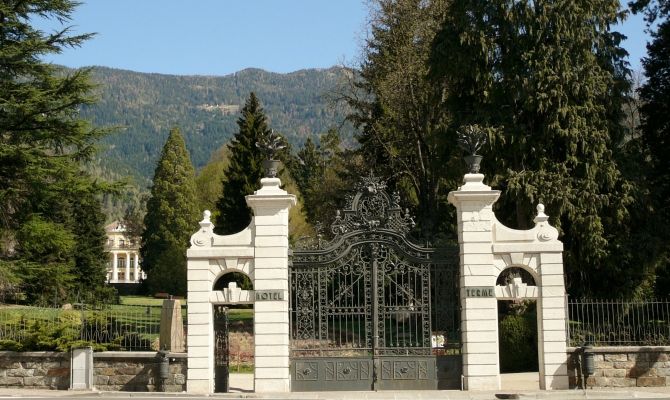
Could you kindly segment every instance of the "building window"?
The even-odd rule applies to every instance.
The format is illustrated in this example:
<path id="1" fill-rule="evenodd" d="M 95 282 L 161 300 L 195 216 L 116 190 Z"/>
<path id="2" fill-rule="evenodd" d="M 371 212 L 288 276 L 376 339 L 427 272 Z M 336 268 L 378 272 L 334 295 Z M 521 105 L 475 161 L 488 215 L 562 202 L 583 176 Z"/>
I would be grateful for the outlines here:
<path id="1" fill-rule="evenodd" d="M 125 245 L 125 241 L 124 239 L 120 239 L 120 247 L 124 247 Z"/>
<path id="2" fill-rule="evenodd" d="M 132 257 L 130 258 L 130 262 L 129 264 L 130 268 L 134 268 L 134 258 Z"/>
<path id="3" fill-rule="evenodd" d="M 118 275 L 118 280 L 121 281 L 125 280 L 125 272 L 119 272 Z"/>
<path id="4" fill-rule="evenodd" d="M 132 281 L 136 280 L 134 278 L 134 273 L 132 272 L 130 272 L 129 276 L 129 280 Z"/>
<path id="5" fill-rule="evenodd" d="M 117 267 L 120 269 L 125 268 L 125 261 L 127 261 L 123 258 L 119 258 L 117 261 Z"/>

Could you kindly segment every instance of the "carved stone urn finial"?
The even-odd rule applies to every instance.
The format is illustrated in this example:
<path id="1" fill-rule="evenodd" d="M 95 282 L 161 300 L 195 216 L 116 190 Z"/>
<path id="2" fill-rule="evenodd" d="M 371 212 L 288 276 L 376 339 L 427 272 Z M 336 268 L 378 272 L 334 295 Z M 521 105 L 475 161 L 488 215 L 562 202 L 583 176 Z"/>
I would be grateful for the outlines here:
<path id="1" fill-rule="evenodd" d="M 265 158 L 263 163 L 266 173 L 266 177 L 270 178 L 274 178 L 277 176 L 280 162 L 276 157 L 278 151 L 286 147 L 283 137 L 271 130 L 269 134 L 263 135 L 256 144 L 256 147 L 260 149 Z"/>
<path id="2" fill-rule="evenodd" d="M 464 125 L 458 132 L 458 145 L 468 154 L 464 158 L 469 168 L 469 173 L 474 174 L 479 173 L 482 156 L 477 154 L 480 149 L 484 146 L 488 138 L 487 133 L 480 125 L 475 124 L 473 125 Z"/>

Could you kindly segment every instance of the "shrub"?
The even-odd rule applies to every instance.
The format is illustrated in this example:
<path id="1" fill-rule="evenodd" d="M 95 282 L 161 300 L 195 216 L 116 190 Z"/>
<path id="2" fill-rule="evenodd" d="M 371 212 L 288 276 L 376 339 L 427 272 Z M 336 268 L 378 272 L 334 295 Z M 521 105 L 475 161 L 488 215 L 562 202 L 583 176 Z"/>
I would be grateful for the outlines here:
<path id="1" fill-rule="evenodd" d="M 513 314 L 505 315 L 500 319 L 499 329 L 500 368 L 501 372 L 515 372 L 538 371 L 537 336 L 537 327 L 536 313 L 534 308 L 526 310 L 520 314 Z"/>

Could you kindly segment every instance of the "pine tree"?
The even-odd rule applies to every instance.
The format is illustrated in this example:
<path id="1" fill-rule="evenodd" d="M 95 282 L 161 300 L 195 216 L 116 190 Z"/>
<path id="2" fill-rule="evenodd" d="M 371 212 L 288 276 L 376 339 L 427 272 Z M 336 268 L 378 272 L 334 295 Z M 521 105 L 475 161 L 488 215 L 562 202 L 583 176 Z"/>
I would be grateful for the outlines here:
<path id="1" fill-rule="evenodd" d="M 621 17 L 618 1 L 607 0 L 585 1 L 562 0 L 513 2 L 494 0 L 453 2 L 435 42 L 431 63 L 435 84 L 447 90 L 446 110 L 453 116 L 452 129 L 468 124 L 479 124 L 497 128 L 485 157 L 483 171 L 495 186 L 505 190 L 497 205 L 499 218 L 514 227 L 527 228 L 531 225 L 535 206 L 539 201 L 545 204 L 554 224 L 562 231 L 566 250 L 564 254 L 570 292 L 575 295 L 594 294 L 609 294 L 612 286 L 617 285 L 623 293 L 631 293 L 644 277 L 635 266 L 622 264 L 616 250 L 628 240 L 626 232 L 631 186 L 622 175 L 616 154 L 622 139 L 621 104 L 627 90 L 626 69 L 621 57 L 626 54 L 618 45 L 620 36 L 609 30 Z"/>
<path id="2" fill-rule="evenodd" d="M 56 20 L 64 24 L 71 20 L 71 15 L 78 3 L 70 0 L 7 0 L 0 3 L 0 258 L 4 261 L 1 265 L 31 266 L 32 278 L 50 277 L 45 281 L 60 282 L 57 301 L 64 301 L 75 294 L 71 290 L 77 287 L 90 291 L 104 284 L 104 267 L 101 262 L 106 258 L 100 237 L 104 233 L 100 202 L 96 200 L 106 189 L 106 185 L 96 184 L 89 174 L 83 171 L 93 155 L 96 142 L 107 131 L 91 128 L 79 115 L 80 107 L 94 102 L 91 94 L 90 71 L 84 68 L 70 73 L 41 60 L 45 54 L 61 52 L 65 48 L 77 47 L 92 35 L 71 36 L 67 27 L 49 34 L 34 28 L 29 22 L 38 17 Z M 56 262 L 45 262 L 41 253 L 28 250 L 38 241 L 51 239 L 26 232 L 27 227 L 39 228 L 47 237 L 49 232 L 74 240 L 80 255 L 66 254 Z M 25 280 L 25 290 L 42 290 Z M 83 204 L 88 211 L 87 215 L 75 215 Z M 31 299 L 45 293 L 27 293 Z M 69 239 L 58 243 L 69 243 Z"/>
<path id="3" fill-rule="evenodd" d="M 140 250 L 143 271 L 147 273 L 147 287 L 150 292 L 166 292 L 183 296 L 186 292 L 186 250 L 189 245 L 190 236 L 196 231 L 199 214 L 196 208 L 197 202 L 195 191 L 195 174 L 183 139 L 178 129 L 173 127 L 165 144 L 156 168 L 144 222 L 145 229 L 142 235 L 142 244 Z"/>
<path id="4" fill-rule="evenodd" d="M 225 172 L 222 195 L 217 202 L 217 208 L 218 214 L 215 221 L 216 234 L 230 234 L 238 232 L 247 227 L 251 220 L 251 211 L 245 202 L 245 196 L 251 194 L 260 187 L 260 181 L 264 174 L 263 163 L 264 157 L 256 145 L 262 137 L 269 135 L 271 132 L 267 124 L 264 112 L 256 95 L 252 91 L 241 112 L 241 116 L 237 122 L 239 130 L 229 145 L 231 157 Z"/>

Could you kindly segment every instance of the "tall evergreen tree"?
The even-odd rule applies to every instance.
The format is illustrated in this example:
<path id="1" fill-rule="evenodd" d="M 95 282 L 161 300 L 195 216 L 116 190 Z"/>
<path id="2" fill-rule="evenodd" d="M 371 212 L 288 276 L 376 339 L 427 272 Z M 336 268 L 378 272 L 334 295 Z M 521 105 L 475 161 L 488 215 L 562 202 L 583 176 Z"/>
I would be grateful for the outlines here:
<path id="1" fill-rule="evenodd" d="M 453 2 L 435 42 L 431 63 L 436 85 L 442 86 L 447 96 L 446 108 L 453 117 L 453 127 L 476 123 L 498 128 L 485 155 L 484 171 L 495 186 L 505 190 L 498 204 L 500 218 L 513 226 L 526 229 L 531 224 L 535 204 L 541 201 L 545 204 L 554 224 L 562 231 L 565 245 L 565 261 L 571 293 L 577 295 L 591 294 L 608 295 L 613 285 L 618 285 L 623 293 L 631 293 L 644 277 L 635 266 L 622 263 L 616 250 L 627 241 L 627 222 L 631 185 L 624 178 L 616 161 L 622 136 L 621 111 L 622 99 L 627 89 L 625 62 L 620 58 L 626 53 L 617 45 L 621 37 L 609 29 L 621 18 L 618 0 L 577 1 L 567 0 L 525 1 L 512 2 L 495 0 L 485 2 L 465 0 Z"/>
<path id="2" fill-rule="evenodd" d="M 654 205 L 648 225 L 655 239 L 661 242 L 659 267 L 657 271 L 655 294 L 661 297 L 667 297 L 670 293 L 670 227 L 670 160 L 668 156 L 670 149 L 670 126 L 667 121 L 670 110 L 670 50 L 670 1 L 651 2 L 647 0 L 633 3 L 634 11 L 645 11 L 649 24 L 660 19 L 652 34 L 652 42 L 647 45 L 647 55 L 642 62 L 647 79 L 639 90 L 640 100 L 641 136 L 649 164 L 645 171 L 650 181 L 650 197 Z"/>
<path id="3" fill-rule="evenodd" d="M 455 134 L 447 135 L 449 115 L 442 106 L 444 92 L 430 81 L 428 65 L 432 42 L 450 2 L 441 0 L 376 0 L 372 4 L 370 34 L 364 50 L 364 59 L 360 66 L 360 79 L 354 82 L 354 88 L 345 95 L 345 99 L 353 111 L 348 117 L 361 132 L 359 138 L 360 150 L 369 166 L 374 172 L 387 178 L 393 177 L 398 189 L 404 192 L 403 198 L 415 200 L 415 216 L 425 238 L 433 240 L 437 231 L 447 231 L 448 208 L 444 199 L 448 190 L 457 184 L 456 178 L 460 173 L 460 161 L 456 166 L 449 164 L 455 158 L 451 156 L 455 148 Z"/>
<path id="4" fill-rule="evenodd" d="M 86 290 L 92 290 L 104 284 L 104 254 L 101 240 L 104 230 L 97 198 L 105 186 L 95 184 L 91 176 L 83 171 L 84 165 L 92 159 L 95 143 L 106 131 L 92 128 L 78 114 L 80 106 L 93 103 L 88 69 L 66 73 L 51 64 L 40 61 L 45 54 L 61 52 L 65 48 L 77 47 L 92 35 L 70 35 L 67 27 L 52 33 L 43 32 L 31 26 L 31 20 L 38 17 L 53 19 L 65 24 L 70 21 L 77 2 L 68 0 L 7 0 L 0 3 L 0 256 L 5 262 L 0 264 L 30 266 L 31 274 L 23 274 L 26 279 L 51 276 L 51 281 L 62 281 L 56 301 L 63 301 L 74 294 L 68 291 L 77 286 Z M 38 242 L 51 239 L 40 236 L 40 232 L 48 236 L 49 231 L 66 240 L 57 241 L 69 249 L 70 238 L 77 244 L 78 255 L 63 252 L 57 262 L 44 262 L 43 253 L 29 250 L 41 246 Z M 70 273 L 78 268 L 82 269 L 72 281 Z M 30 226 L 41 231 L 30 234 L 25 230 Z M 25 281 L 26 289 L 37 288 L 33 283 Z M 75 214 L 84 208 L 89 211 L 84 215 Z"/>
<path id="5" fill-rule="evenodd" d="M 237 122 L 239 130 L 229 145 L 230 155 L 230 161 L 225 171 L 222 194 L 216 204 L 218 213 L 215 222 L 216 234 L 230 234 L 238 232 L 248 226 L 251 220 L 251 211 L 245 202 L 245 196 L 251 194 L 259 188 L 260 181 L 264 174 L 263 164 L 264 158 L 260 150 L 256 145 L 262 137 L 268 136 L 271 132 L 268 126 L 264 112 L 256 95 L 252 92 L 241 111 L 241 115 Z"/>
<path id="6" fill-rule="evenodd" d="M 150 292 L 165 292 L 183 296 L 186 292 L 186 250 L 189 245 L 190 236 L 196 231 L 199 216 L 195 191 L 195 173 L 179 129 L 173 127 L 164 146 L 154 174 L 153 183 L 145 217 L 140 252 L 142 259 L 142 268 L 147 274 L 147 287 Z"/>

